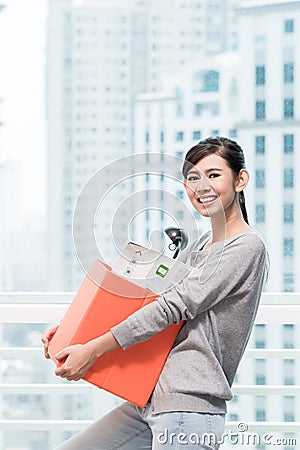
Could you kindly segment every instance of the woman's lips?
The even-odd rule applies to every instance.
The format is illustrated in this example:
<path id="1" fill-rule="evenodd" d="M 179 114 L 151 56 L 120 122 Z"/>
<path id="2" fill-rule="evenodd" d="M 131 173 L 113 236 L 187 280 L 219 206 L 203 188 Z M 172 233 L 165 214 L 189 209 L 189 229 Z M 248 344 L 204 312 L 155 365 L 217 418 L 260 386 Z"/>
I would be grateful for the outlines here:
<path id="1" fill-rule="evenodd" d="M 198 202 L 204 205 L 210 204 L 211 203 L 217 199 L 217 196 L 208 196 L 206 197 L 201 197 L 197 198 Z"/>

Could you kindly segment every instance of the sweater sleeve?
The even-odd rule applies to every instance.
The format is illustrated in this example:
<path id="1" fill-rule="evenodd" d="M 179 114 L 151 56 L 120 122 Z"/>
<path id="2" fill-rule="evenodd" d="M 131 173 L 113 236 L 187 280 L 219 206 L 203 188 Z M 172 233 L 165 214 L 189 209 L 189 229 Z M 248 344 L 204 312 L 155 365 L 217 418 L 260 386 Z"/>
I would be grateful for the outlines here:
<path id="1" fill-rule="evenodd" d="M 237 239 L 224 248 L 213 249 L 198 268 L 193 267 L 185 279 L 154 301 L 132 314 L 125 320 L 111 329 L 112 333 L 124 350 L 139 342 L 145 341 L 172 323 L 178 323 L 182 320 L 192 319 L 220 302 L 239 294 L 243 291 L 247 292 L 251 289 L 257 289 L 261 284 L 261 280 L 264 275 L 266 252 L 263 242 L 257 235 L 249 235 L 241 239 Z"/>

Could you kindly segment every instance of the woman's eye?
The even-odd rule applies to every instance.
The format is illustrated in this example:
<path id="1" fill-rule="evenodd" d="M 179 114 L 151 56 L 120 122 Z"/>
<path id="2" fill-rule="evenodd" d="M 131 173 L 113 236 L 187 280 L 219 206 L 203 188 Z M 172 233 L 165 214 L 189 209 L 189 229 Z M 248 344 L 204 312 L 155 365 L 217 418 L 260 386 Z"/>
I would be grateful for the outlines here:
<path id="1" fill-rule="evenodd" d="M 214 178 L 219 176 L 221 175 L 217 173 L 213 173 L 209 175 L 209 178 Z"/>
<path id="2" fill-rule="evenodd" d="M 193 176 L 189 176 L 187 179 L 188 182 L 194 182 L 199 180 L 199 177 L 195 175 Z"/>

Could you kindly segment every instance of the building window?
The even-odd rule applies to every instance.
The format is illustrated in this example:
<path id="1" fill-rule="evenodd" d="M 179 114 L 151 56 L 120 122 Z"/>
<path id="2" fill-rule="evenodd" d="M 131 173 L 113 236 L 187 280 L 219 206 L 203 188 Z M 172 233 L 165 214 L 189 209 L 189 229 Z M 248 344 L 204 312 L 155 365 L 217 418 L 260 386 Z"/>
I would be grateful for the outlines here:
<path id="1" fill-rule="evenodd" d="M 292 134 L 285 134 L 284 137 L 284 153 L 287 154 L 292 154 L 294 151 L 294 135 Z"/>
<path id="2" fill-rule="evenodd" d="M 295 420 L 295 413 L 291 411 L 285 411 L 284 414 L 284 421 L 287 422 L 294 422 Z"/>
<path id="3" fill-rule="evenodd" d="M 265 409 L 263 409 L 257 408 L 256 411 L 256 421 L 259 422 L 265 422 L 266 420 L 266 413 Z"/>
<path id="4" fill-rule="evenodd" d="M 256 223 L 265 223 L 265 204 L 256 204 Z"/>
<path id="5" fill-rule="evenodd" d="M 285 168 L 284 171 L 284 188 L 286 189 L 293 188 L 294 186 L 294 169 L 292 168 Z"/>
<path id="6" fill-rule="evenodd" d="M 177 191 L 176 193 L 176 197 L 180 199 L 184 199 L 184 192 L 182 191 Z"/>
<path id="7" fill-rule="evenodd" d="M 294 223 L 294 207 L 293 203 L 289 203 L 288 202 L 284 203 L 283 209 L 284 223 L 286 224 L 290 224 Z"/>
<path id="8" fill-rule="evenodd" d="M 289 422 L 293 422 L 295 419 L 295 400 L 294 396 L 284 396 L 283 399 L 283 404 L 284 418 L 283 416 L 284 421 Z"/>
<path id="9" fill-rule="evenodd" d="M 209 108 L 211 114 L 214 115 L 218 115 L 219 113 L 219 103 L 217 102 L 210 102 L 212 103 L 208 104 L 208 108 Z"/>
<path id="10" fill-rule="evenodd" d="M 229 414 L 229 421 L 238 421 L 239 419 L 239 418 L 238 414 L 234 413 L 230 413 L 232 414 Z"/>
<path id="11" fill-rule="evenodd" d="M 203 105 L 201 104 L 195 104 L 194 107 L 194 115 L 196 116 L 200 116 L 203 110 Z"/>
<path id="12" fill-rule="evenodd" d="M 145 235 L 147 241 L 150 240 L 150 232 L 149 228 L 146 228 Z"/>
<path id="13" fill-rule="evenodd" d="M 176 109 L 176 116 L 179 117 L 183 116 L 183 107 L 181 102 L 177 102 Z"/>
<path id="14" fill-rule="evenodd" d="M 201 131 L 193 131 L 193 140 L 200 140 L 201 138 Z"/>
<path id="15" fill-rule="evenodd" d="M 293 272 L 283 273 L 283 291 L 286 292 L 294 292 L 294 274 Z"/>
<path id="16" fill-rule="evenodd" d="M 294 63 L 290 62 L 291 63 L 285 63 L 284 66 L 284 83 L 287 84 L 292 84 L 294 81 Z"/>
<path id="17" fill-rule="evenodd" d="M 265 66 L 263 65 L 259 65 L 257 66 L 256 67 L 256 85 L 264 85 L 265 83 Z"/>
<path id="18" fill-rule="evenodd" d="M 294 31 L 294 20 L 292 19 L 288 19 L 284 21 L 284 32 L 287 33 L 293 33 Z"/>
<path id="19" fill-rule="evenodd" d="M 292 359 L 284 359 L 283 362 L 283 384 L 286 385 L 294 385 L 295 379 L 294 381 L 295 369 L 295 361 Z"/>
<path id="20" fill-rule="evenodd" d="M 265 374 L 256 374 L 255 383 L 257 385 L 265 385 L 266 383 L 266 378 Z"/>
<path id="21" fill-rule="evenodd" d="M 266 383 L 266 360 L 264 359 L 256 359 L 255 361 L 256 365 L 255 370 L 255 384 L 258 385 L 265 385 Z"/>
<path id="22" fill-rule="evenodd" d="M 176 141 L 183 141 L 184 139 L 184 132 L 182 131 L 180 131 L 176 133 Z"/>
<path id="23" fill-rule="evenodd" d="M 176 157 L 183 159 L 184 159 L 184 152 L 180 151 L 177 151 L 176 153 Z"/>
<path id="24" fill-rule="evenodd" d="M 218 115 L 219 113 L 219 106 L 218 102 L 211 102 L 207 103 L 198 103 L 194 105 L 194 115 L 196 116 L 200 116 L 205 110 L 208 111 L 209 114 L 214 115 Z"/>
<path id="25" fill-rule="evenodd" d="M 263 100 L 257 100 L 255 106 L 255 116 L 256 120 L 263 120 L 266 118 L 266 114 L 265 101 Z"/>
<path id="26" fill-rule="evenodd" d="M 284 324 L 283 327 L 283 348 L 287 349 L 292 348 L 294 348 L 294 324 Z"/>
<path id="27" fill-rule="evenodd" d="M 283 253 L 285 258 L 293 258 L 294 254 L 294 239 L 292 238 L 284 238 L 283 243 Z"/>
<path id="28" fill-rule="evenodd" d="M 266 325 L 264 324 L 256 324 L 255 327 L 255 347 L 258 348 L 265 348 L 266 346 Z"/>
<path id="29" fill-rule="evenodd" d="M 162 130 L 160 133 L 160 142 L 163 143 L 164 141 L 164 133 Z"/>
<path id="30" fill-rule="evenodd" d="M 256 445 L 255 449 L 256 447 L 256 450 L 266 450 L 266 445 L 260 442 Z"/>
<path id="31" fill-rule="evenodd" d="M 150 139 L 150 134 L 151 133 L 147 132 L 145 134 L 145 143 L 149 143 Z"/>
<path id="32" fill-rule="evenodd" d="M 229 137 L 232 138 L 236 138 L 237 136 L 237 130 L 235 129 L 230 129 L 229 132 Z"/>
<path id="33" fill-rule="evenodd" d="M 294 118 L 294 99 L 292 98 L 285 98 L 284 101 L 284 117 L 285 119 L 289 119 Z"/>
<path id="34" fill-rule="evenodd" d="M 256 414 L 255 412 L 256 417 L 256 421 L 266 421 L 266 398 L 263 396 L 257 396 L 256 399 Z"/>
<path id="35" fill-rule="evenodd" d="M 256 136 L 255 139 L 255 148 L 256 154 L 265 154 L 265 136 Z"/>
<path id="36" fill-rule="evenodd" d="M 265 186 L 265 170 L 263 169 L 256 169 L 255 176 L 256 183 L 256 187 L 257 189 L 264 188 Z"/>
<path id="37" fill-rule="evenodd" d="M 283 433 L 283 437 L 285 440 L 286 444 L 284 448 L 286 449 L 284 450 L 295 450 L 296 448 L 296 434 L 294 433 Z"/>
<path id="38" fill-rule="evenodd" d="M 202 91 L 207 92 L 215 92 L 219 90 L 219 73 L 216 71 L 205 71 L 203 75 L 203 86 Z"/>

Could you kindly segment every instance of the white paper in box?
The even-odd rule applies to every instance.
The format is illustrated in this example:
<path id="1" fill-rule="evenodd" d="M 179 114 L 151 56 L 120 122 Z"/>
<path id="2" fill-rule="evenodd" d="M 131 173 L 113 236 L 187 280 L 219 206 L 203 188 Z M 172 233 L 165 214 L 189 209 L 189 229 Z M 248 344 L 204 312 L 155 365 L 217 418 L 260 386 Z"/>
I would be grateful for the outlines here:
<path id="1" fill-rule="evenodd" d="M 185 278 L 190 270 L 189 266 L 175 259 L 170 258 L 160 253 L 132 242 L 128 242 L 115 264 L 113 270 L 119 274 L 129 279 L 133 282 L 147 289 L 159 294 L 169 289 Z"/>

